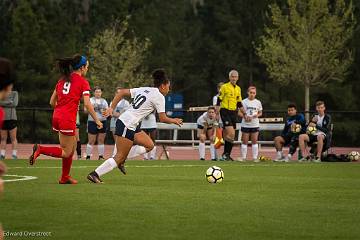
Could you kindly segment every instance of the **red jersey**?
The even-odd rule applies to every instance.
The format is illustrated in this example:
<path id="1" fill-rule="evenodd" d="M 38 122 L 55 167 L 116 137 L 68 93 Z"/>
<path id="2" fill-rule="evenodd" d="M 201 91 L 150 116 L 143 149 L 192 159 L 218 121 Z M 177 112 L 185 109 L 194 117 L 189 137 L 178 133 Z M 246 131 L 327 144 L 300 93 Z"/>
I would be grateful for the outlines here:
<path id="1" fill-rule="evenodd" d="M 70 77 L 71 81 L 67 83 L 64 79 L 60 79 L 56 85 L 57 101 L 54 111 L 53 117 L 58 119 L 65 120 L 76 121 L 76 117 L 80 100 L 83 95 L 90 95 L 90 87 L 88 81 L 83 77 L 76 73 L 72 73 Z"/>

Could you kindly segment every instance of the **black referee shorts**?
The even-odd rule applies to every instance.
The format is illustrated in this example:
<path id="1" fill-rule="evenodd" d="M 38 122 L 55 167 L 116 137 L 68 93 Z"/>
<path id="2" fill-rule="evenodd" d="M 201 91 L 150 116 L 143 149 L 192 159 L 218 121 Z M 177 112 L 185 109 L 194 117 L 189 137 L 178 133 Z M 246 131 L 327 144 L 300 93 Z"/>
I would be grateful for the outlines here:
<path id="1" fill-rule="evenodd" d="M 233 126 L 234 129 L 236 129 L 236 124 L 238 121 L 238 115 L 236 110 L 230 110 L 222 108 L 220 110 L 220 114 L 223 124 L 223 128 L 227 127 L 228 126 Z"/>

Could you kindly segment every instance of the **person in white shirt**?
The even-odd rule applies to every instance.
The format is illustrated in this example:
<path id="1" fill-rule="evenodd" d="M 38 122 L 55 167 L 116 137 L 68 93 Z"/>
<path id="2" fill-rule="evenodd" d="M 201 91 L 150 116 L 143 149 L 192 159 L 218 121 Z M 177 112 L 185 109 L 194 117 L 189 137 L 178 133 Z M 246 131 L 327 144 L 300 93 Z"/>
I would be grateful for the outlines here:
<path id="1" fill-rule="evenodd" d="M 203 113 L 197 120 L 197 135 L 199 139 L 199 154 L 200 160 L 205 160 L 205 143 L 206 139 L 210 139 L 210 146 L 211 160 L 215 161 L 217 160 L 216 151 L 214 144 L 216 137 L 216 129 L 218 128 L 219 124 L 216 118 L 216 111 L 215 107 L 211 106 L 210 106 L 207 111 L 208 112 Z"/>
<path id="2" fill-rule="evenodd" d="M 221 87 L 224 83 L 225 82 L 219 82 L 217 85 L 217 93 L 214 97 L 213 95 L 212 104 L 214 106 L 218 105 L 217 104 L 218 96 L 219 96 Z"/>
<path id="3" fill-rule="evenodd" d="M 114 109 L 110 122 L 110 130 L 112 133 L 114 139 L 114 141 L 116 137 L 115 132 L 116 122 L 117 120 L 120 116 L 123 113 L 130 107 L 130 103 L 125 99 L 121 99 Z M 120 92 L 122 88 L 118 87 L 116 90 L 115 94 L 119 93 Z M 111 106 L 111 103 L 110 104 Z"/>
<path id="4" fill-rule="evenodd" d="M 156 135 L 157 131 L 157 126 L 155 112 L 153 112 L 147 116 L 142 120 L 140 129 L 149 135 L 153 142 L 155 143 Z M 155 160 L 156 158 L 156 144 L 153 149 L 149 152 L 148 153 L 144 153 L 144 160 Z"/>
<path id="5" fill-rule="evenodd" d="M 145 132 L 140 130 L 140 122 L 148 115 L 156 110 L 158 114 L 160 122 L 181 126 L 184 120 L 177 118 L 169 118 L 165 112 L 165 97 L 168 93 L 170 89 L 170 82 L 164 70 L 159 69 L 154 71 L 152 75 L 154 80 L 154 87 L 144 87 L 129 89 L 123 89 L 118 93 L 115 96 L 110 107 L 107 111 L 105 115 L 111 115 L 113 110 L 120 100 L 127 96 L 131 97 L 133 100 L 130 107 L 122 114 L 116 122 L 116 155 L 108 159 L 92 172 L 88 174 L 87 179 L 94 183 L 102 183 L 100 177 L 118 167 L 125 175 L 124 163 L 127 158 L 132 158 L 150 151 L 154 148 L 154 143 L 150 137 Z"/>
<path id="6" fill-rule="evenodd" d="M 98 159 L 100 160 L 104 159 L 104 143 L 106 132 L 106 117 L 102 114 L 108 109 L 108 104 L 106 100 L 102 96 L 102 88 L 97 86 L 94 89 L 94 97 L 90 97 L 90 101 L 93 106 L 98 118 L 102 123 L 104 127 L 100 129 L 97 126 L 94 120 L 89 113 L 88 118 L 87 126 L 88 136 L 88 143 L 86 149 L 86 160 L 90 160 L 92 154 L 92 150 L 95 143 L 97 140 L 98 150 Z M 85 107 L 83 112 L 87 113 L 87 109 Z"/>
<path id="7" fill-rule="evenodd" d="M 262 105 L 260 101 L 256 97 L 256 87 L 251 85 L 248 89 L 248 97 L 242 101 L 242 105 L 241 109 L 242 115 L 241 130 L 242 134 L 241 155 L 241 160 L 245 161 L 247 156 L 247 148 L 249 139 L 251 139 L 252 145 L 252 157 L 255 162 L 258 162 L 258 144 L 257 144 L 259 133 L 259 117 L 262 116 Z"/>

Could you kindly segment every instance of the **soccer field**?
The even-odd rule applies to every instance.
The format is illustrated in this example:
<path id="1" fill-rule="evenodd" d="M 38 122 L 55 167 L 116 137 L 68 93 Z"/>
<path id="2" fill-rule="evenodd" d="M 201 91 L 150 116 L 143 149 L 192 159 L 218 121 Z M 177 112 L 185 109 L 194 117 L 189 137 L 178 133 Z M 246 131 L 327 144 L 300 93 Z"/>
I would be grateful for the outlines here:
<path id="1" fill-rule="evenodd" d="M 287 164 L 263 163 L 258 164 L 234 162 L 166 161 L 127 161 L 128 175 L 124 176 L 117 169 L 103 177 L 105 184 L 90 184 L 86 179 L 86 175 L 98 165 L 100 161 L 75 161 L 72 171 L 73 177 L 80 181 L 78 185 L 58 185 L 57 181 L 61 170 L 61 161 L 51 160 L 39 160 L 34 167 L 28 167 L 27 162 L 22 160 L 12 161 L 8 160 L 9 175 L 34 176 L 34 180 L 6 182 L 4 195 L 0 203 L 0 218 L 6 235 L 21 232 L 50 232 L 49 236 L 35 239 L 194 239 L 353 239 L 359 239 L 360 207 L 360 164 L 356 163 L 291 163 Z M 219 184 L 208 184 L 204 175 L 207 168 L 215 164 L 224 170 L 224 181 Z M 19 236 L 4 239 L 33 239 Z M 5 176 L 7 180 L 21 178 L 13 176 Z"/>

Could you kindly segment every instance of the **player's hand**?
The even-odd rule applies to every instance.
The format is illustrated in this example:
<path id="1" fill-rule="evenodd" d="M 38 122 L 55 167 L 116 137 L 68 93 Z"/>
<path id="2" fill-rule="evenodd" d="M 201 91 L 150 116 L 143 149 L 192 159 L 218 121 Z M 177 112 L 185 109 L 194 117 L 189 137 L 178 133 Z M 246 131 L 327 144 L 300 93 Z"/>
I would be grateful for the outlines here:
<path id="1" fill-rule="evenodd" d="M 0 177 L 4 175 L 7 171 L 7 167 L 6 167 L 5 163 L 1 162 L 0 163 Z"/>
<path id="2" fill-rule="evenodd" d="M 103 112 L 103 116 L 106 117 L 114 115 L 113 114 L 113 109 L 110 107 L 108 108 Z"/>
<path id="3" fill-rule="evenodd" d="M 183 119 L 177 118 L 172 119 L 175 121 L 173 123 L 179 126 L 181 126 L 183 123 Z"/>
<path id="4" fill-rule="evenodd" d="M 310 121 L 309 126 L 314 127 L 317 125 L 313 122 L 311 122 Z"/>
<path id="5" fill-rule="evenodd" d="M 317 122 L 318 120 L 317 116 L 315 116 L 312 118 L 312 122 Z"/>
<path id="6" fill-rule="evenodd" d="M 103 123 L 101 121 L 97 120 L 96 122 L 97 126 L 98 129 L 102 129 L 103 127 Z"/>
<path id="7" fill-rule="evenodd" d="M 253 118 L 247 115 L 245 115 L 245 120 L 246 122 L 250 122 L 252 119 Z"/>

